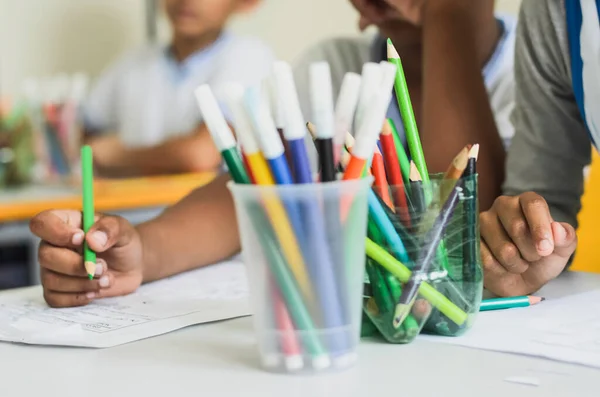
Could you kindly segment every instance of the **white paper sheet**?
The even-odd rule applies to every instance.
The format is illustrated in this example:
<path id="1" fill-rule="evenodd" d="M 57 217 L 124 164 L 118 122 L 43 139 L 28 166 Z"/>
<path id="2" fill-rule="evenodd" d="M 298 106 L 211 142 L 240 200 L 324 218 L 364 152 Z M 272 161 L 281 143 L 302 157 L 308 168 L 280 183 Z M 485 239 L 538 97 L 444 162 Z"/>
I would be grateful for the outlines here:
<path id="1" fill-rule="evenodd" d="M 600 369 L 600 289 L 559 299 L 549 299 L 535 306 L 479 313 L 472 330 L 460 337 L 453 338 L 429 336 L 422 336 L 426 340 L 480 349 L 521 354 L 588 366 Z"/>
<path id="2" fill-rule="evenodd" d="M 14 295 L 0 295 L 0 340 L 30 344 L 56 345 L 103 348 L 110 347 L 158 335 L 191 325 L 250 315 L 247 281 L 244 266 L 240 261 L 235 260 L 193 271 L 140 287 L 138 291 L 125 297 L 103 299 L 81 308 L 51 309 L 44 303 L 40 288 L 33 288 Z"/>

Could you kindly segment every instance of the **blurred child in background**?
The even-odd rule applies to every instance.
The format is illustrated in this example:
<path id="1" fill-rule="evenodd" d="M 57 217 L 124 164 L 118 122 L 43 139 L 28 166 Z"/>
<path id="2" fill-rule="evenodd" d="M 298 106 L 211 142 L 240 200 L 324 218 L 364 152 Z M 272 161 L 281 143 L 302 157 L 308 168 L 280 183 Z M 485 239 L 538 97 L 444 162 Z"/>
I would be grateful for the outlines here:
<path id="1" fill-rule="evenodd" d="M 202 120 L 192 92 L 200 84 L 209 83 L 217 93 L 219 83 L 233 81 L 249 86 L 259 83 L 269 72 L 274 57 L 266 45 L 256 39 L 236 36 L 226 31 L 226 24 L 233 15 L 251 12 L 259 5 L 260 0 L 162 0 L 171 27 L 172 39 L 169 46 L 154 45 L 139 49 L 124 56 L 102 74 L 84 105 L 85 132 L 94 151 L 97 171 L 103 176 L 119 177 L 214 170 L 220 166 L 221 158 Z"/>
<path id="2" fill-rule="evenodd" d="M 514 133 L 509 117 L 514 105 L 514 80 L 513 69 L 516 20 L 508 16 L 495 16 L 493 0 L 349 0 L 360 14 L 359 26 L 362 31 L 372 24 L 379 29 L 375 37 L 339 38 L 326 40 L 306 52 L 296 65 L 295 74 L 304 116 L 310 118 L 308 68 L 312 62 L 323 60 L 330 63 L 335 96 L 339 90 L 345 73 L 350 72 L 360 73 L 364 63 L 387 60 L 386 38 L 391 38 L 402 61 L 428 167 L 431 172 L 443 172 L 454 157 L 466 144 L 480 143 L 481 153 L 479 163 L 481 209 L 488 209 L 499 194 L 504 175 L 505 150 Z M 402 137 L 402 123 L 396 99 L 392 99 L 387 117 L 393 119 Z"/>

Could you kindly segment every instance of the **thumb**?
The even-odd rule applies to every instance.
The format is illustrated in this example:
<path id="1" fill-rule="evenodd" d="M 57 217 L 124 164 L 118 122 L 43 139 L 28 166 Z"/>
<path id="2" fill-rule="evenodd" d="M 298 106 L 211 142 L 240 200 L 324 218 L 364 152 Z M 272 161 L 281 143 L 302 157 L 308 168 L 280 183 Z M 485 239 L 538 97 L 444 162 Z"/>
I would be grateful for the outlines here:
<path id="1" fill-rule="evenodd" d="M 577 243 L 577 236 L 574 228 L 570 224 L 562 222 L 553 222 L 551 226 L 552 228 L 555 250 L 554 248 L 554 253 L 562 257 L 568 258 L 572 255 L 575 250 Z"/>
<path id="2" fill-rule="evenodd" d="M 130 243 L 134 234 L 134 230 L 131 224 L 123 218 L 116 216 L 102 216 L 89 230 L 86 236 L 86 240 L 92 250 L 98 253 L 104 252 L 112 248 L 118 248 L 126 245 Z"/>

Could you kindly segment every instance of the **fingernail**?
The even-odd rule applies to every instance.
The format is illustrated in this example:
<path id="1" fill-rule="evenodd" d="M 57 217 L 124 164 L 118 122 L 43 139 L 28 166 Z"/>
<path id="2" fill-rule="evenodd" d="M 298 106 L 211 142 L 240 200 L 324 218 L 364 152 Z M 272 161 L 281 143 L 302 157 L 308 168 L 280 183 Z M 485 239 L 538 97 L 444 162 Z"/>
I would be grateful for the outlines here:
<path id="1" fill-rule="evenodd" d="M 100 287 L 105 288 L 109 286 L 109 280 L 108 276 L 104 276 L 99 279 L 99 283 Z"/>
<path id="2" fill-rule="evenodd" d="M 557 232 L 555 238 L 557 240 L 561 242 L 559 243 L 563 243 L 567 236 L 567 231 L 564 226 L 559 223 L 557 223 L 558 227 L 557 228 Z"/>
<path id="3" fill-rule="evenodd" d="M 103 265 L 101 264 L 96 264 L 95 271 L 95 275 L 97 276 L 101 276 L 103 272 Z"/>
<path id="4" fill-rule="evenodd" d="M 544 239 L 538 243 L 538 249 L 541 251 L 548 251 L 552 249 L 552 244 L 550 240 L 546 239 Z"/>
<path id="5" fill-rule="evenodd" d="M 91 299 L 95 298 L 96 294 L 95 292 L 87 292 L 86 294 L 86 298 Z"/>
<path id="6" fill-rule="evenodd" d="M 99 231 L 95 232 L 94 232 L 91 237 L 96 243 L 102 247 L 103 247 L 106 245 L 108 238 L 106 234 L 106 233 Z"/>
<path id="7" fill-rule="evenodd" d="M 75 245 L 81 245 L 83 241 L 84 237 L 84 233 L 82 232 L 76 232 L 72 237 L 72 244 Z"/>

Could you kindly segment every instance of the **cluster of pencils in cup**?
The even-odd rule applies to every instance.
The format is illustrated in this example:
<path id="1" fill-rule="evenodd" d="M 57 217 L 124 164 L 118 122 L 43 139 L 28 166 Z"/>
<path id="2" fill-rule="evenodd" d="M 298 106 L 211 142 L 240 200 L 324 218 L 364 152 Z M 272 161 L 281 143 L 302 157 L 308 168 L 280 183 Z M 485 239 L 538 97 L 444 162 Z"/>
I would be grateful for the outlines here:
<path id="1" fill-rule="evenodd" d="M 256 307 L 260 307 L 258 333 L 263 362 L 268 367 L 291 371 L 346 367 L 353 363 L 360 330 L 365 258 L 369 261 L 367 272 L 374 299 L 368 306 L 380 313 L 385 309 L 380 298 L 384 289 L 395 304 L 390 325 L 396 329 L 412 318 L 416 307 L 428 315 L 436 309 L 446 318 L 463 328 L 466 324 L 470 305 L 456 304 L 425 277 L 448 254 L 443 239 L 457 207 L 466 194 L 476 195 L 476 186 L 457 182 L 463 175 L 475 177 L 476 146 L 465 148 L 447 174 L 444 193 L 431 188 L 401 63 L 392 43 L 388 40 L 388 62 L 364 64 L 362 74 L 346 73 L 335 106 L 329 66 L 325 61 L 312 64 L 310 70 L 310 87 L 313 123 L 307 123 L 301 111 L 291 68 L 286 62 L 275 62 L 272 76 L 263 89 L 245 89 L 236 83 L 226 84 L 217 94 L 230 112 L 237 139 L 224 118 L 215 95 L 207 84 L 198 88 L 196 94 L 201 113 L 234 181 L 230 187 L 235 198 L 245 262 L 264 262 L 264 273 L 252 271 L 253 263 L 247 263 Z M 394 88 L 400 106 L 412 163 L 408 159 L 395 127 L 386 117 Z M 319 172 L 313 177 L 305 139 L 308 131 L 312 134 L 318 154 Z M 470 200 L 471 210 L 476 213 L 476 200 Z M 476 250 L 465 249 L 466 255 L 477 255 Z M 456 286 L 454 293 L 461 297 L 461 290 Z M 371 190 L 371 174 L 376 182 Z M 430 210 L 441 202 L 441 209 Z M 464 165 L 464 152 L 469 158 Z M 478 263 L 474 257 L 468 263 Z"/>

